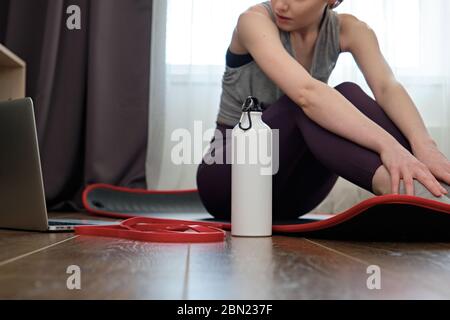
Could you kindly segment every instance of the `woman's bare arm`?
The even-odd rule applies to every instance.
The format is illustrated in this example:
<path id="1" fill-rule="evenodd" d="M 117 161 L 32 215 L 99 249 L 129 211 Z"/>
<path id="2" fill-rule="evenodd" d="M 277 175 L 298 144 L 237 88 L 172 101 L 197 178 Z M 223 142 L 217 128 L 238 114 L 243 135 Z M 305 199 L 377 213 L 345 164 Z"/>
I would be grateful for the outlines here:
<path id="1" fill-rule="evenodd" d="M 239 17 L 237 29 L 239 41 L 250 53 L 256 62 L 269 78 L 288 96 L 303 109 L 306 115 L 322 127 L 338 135 L 381 154 L 383 150 L 399 144 L 389 133 L 365 115 L 335 89 L 311 77 L 301 64 L 288 54 L 281 42 L 278 29 L 270 17 L 256 10 L 249 9 Z"/>
<path id="2" fill-rule="evenodd" d="M 413 147 L 422 144 L 435 144 L 424 123 L 417 108 L 405 89 L 396 79 L 390 67 L 384 58 L 381 52 L 376 34 L 367 24 L 353 16 L 348 14 L 340 14 L 343 38 L 341 42 L 343 50 L 351 53 L 362 72 L 377 101 L 389 117 L 399 128 L 409 141 Z"/>
<path id="3" fill-rule="evenodd" d="M 406 137 L 411 145 L 414 156 L 427 167 L 434 177 L 450 185 L 450 162 L 447 158 L 438 148 L 438 146 L 429 133 L 422 118 L 413 101 L 405 89 L 396 79 L 391 69 L 381 53 L 376 35 L 368 25 L 351 15 L 345 14 L 340 14 L 341 26 L 341 48 L 345 51 L 351 52 L 376 98 L 378 103 Z M 411 179 L 407 184 L 407 189 L 411 189 Z"/>

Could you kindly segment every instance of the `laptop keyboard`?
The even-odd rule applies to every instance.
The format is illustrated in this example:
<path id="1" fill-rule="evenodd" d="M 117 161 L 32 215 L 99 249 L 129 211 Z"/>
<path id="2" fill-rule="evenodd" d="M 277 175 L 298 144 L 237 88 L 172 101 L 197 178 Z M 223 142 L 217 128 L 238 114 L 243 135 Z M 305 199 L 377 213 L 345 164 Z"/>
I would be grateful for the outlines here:
<path id="1" fill-rule="evenodd" d="M 49 221 L 49 225 L 52 226 L 76 226 L 81 224 L 79 223 L 72 223 L 66 222 L 60 221 L 62 222 L 56 221 Z"/>

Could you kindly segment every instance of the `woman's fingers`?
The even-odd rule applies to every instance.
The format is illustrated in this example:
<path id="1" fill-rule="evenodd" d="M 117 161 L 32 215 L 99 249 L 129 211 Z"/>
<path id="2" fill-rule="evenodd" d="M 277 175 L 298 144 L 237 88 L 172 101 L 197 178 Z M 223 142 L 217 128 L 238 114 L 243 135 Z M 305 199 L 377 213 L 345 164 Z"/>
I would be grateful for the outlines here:
<path id="1" fill-rule="evenodd" d="M 445 195 L 449 193 L 447 191 L 441 184 L 442 183 L 437 182 L 437 183 L 439 187 L 440 192 L 441 190 L 441 194 Z"/>
<path id="2" fill-rule="evenodd" d="M 450 162 L 447 160 L 444 164 L 440 164 L 428 167 L 427 168 L 436 179 L 448 185 L 450 185 Z M 441 186 L 441 190 L 442 188 L 447 190 Z M 444 194 L 446 194 L 445 191 Z"/>
<path id="3" fill-rule="evenodd" d="M 403 174 L 403 179 L 407 195 L 413 196 L 415 195 L 414 188 L 414 181 L 413 176 L 408 172 L 410 171 L 405 171 Z"/>
<path id="4" fill-rule="evenodd" d="M 439 186 L 442 191 L 443 194 L 448 195 L 448 192 L 446 188 L 438 181 Z"/>
<path id="5" fill-rule="evenodd" d="M 415 188 L 414 179 L 418 180 L 426 189 L 435 196 L 439 197 L 445 194 L 449 194 L 444 186 L 440 184 L 440 181 L 450 184 L 450 173 L 447 167 L 447 163 L 442 163 L 438 165 L 435 163 L 429 168 L 426 164 L 421 162 L 407 151 L 386 149 L 381 155 L 384 164 L 389 170 L 391 178 L 391 194 L 399 194 L 399 185 L 402 178 L 405 187 L 401 192 L 411 196 L 415 196 Z"/>
<path id="6" fill-rule="evenodd" d="M 446 184 L 450 185 L 450 172 L 448 172 L 445 177 L 444 180 L 445 183 L 446 181 Z"/>
<path id="7" fill-rule="evenodd" d="M 439 183 L 430 171 L 422 171 L 421 172 L 418 176 L 418 180 L 434 195 L 438 197 L 439 197 L 444 193 L 445 189 Z"/>
<path id="8" fill-rule="evenodd" d="M 390 173 L 391 177 L 391 188 L 392 194 L 399 194 L 399 189 L 400 177 L 399 172 L 397 168 L 393 168 Z"/>
<path id="9" fill-rule="evenodd" d="M 441 196 L 443 192 L 443 188 L 439 183 L 437 180 L 437 176 L 432 172 L 430 168 L 429 168 L 424 164 L 422 164 L 422 173 L 425 173 L 426 176 L 426 180 L 428 184 L 424 184 L 430 192 L 431 192 L 436 196 Z"/>
<path id="10" fill-rule="evenodd" d="M 436 180 L 437 183 L 439 183 L 440 189 L 445 192 L 445 188 L 440 185 L 439 181 L 441 181 L 447 184 L 449 184 L 450 180 L 450 174 L 446 169 L 438 168 L 427 168 Z"/>
<path id="11" fill-rule="evenodd" d="M 432 189 L 428 189 L 435 195 L 440 196 L 443 194 L 447 194 L 447 193 L 446 189 L 442 186 L 438 180 L 445 182 L 447 179 L 445 170 L 441 170 L 437 168 L 430 168 L 423 164 L 422 166 L 422 170 L 431 178 L 433 182 L 437 187 L 439 191 L 439 195 L 437 195 L 437 190 L 435 191 L 430 190 Z"/>
<path id="12" fill-rule="evenodd" d="M 450 170 L 448 170 L 448 171 L 444 173 L 440 179 L 447 184 L 450 185 Z"/>

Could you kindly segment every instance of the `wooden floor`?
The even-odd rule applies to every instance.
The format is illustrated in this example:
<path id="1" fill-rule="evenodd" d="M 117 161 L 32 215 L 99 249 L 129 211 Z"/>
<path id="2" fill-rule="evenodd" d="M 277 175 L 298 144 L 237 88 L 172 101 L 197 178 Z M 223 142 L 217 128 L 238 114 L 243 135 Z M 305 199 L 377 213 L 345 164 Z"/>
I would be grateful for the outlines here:
<path id="1" fill-rule="evenodd" d="M 50 234 L 9 231 L 0 231 L 0 299 L 233 299 L 450 299 L 450 243 L 370 243 L 330 241 L 276 236 L 272 238 L 248 239 L 227 237 L 226 242 L 213 244 L 155 244 L 108 238 L 77 236 L 71 233 L 59 234 Z M 81 270 L 81 290 L 67 290 L 66 280 L 70 276 L 66 271 L 70 265 L 78 265 Z M 369 290 L 367 286 L 368 267 L 374 265 L 379 266 L 381 271 L 381 290 Z"/>

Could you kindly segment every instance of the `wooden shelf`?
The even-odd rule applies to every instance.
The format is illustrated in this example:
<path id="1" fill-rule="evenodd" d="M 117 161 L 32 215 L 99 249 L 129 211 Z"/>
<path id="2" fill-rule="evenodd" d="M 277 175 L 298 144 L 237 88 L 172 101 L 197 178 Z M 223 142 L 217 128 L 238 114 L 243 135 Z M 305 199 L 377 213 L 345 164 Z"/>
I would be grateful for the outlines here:
<path id="1" fill-rule="evenodd" d="M 11 100 L 17 99 L 25 97 L 26 69 L 26 63 L 20 58 L 0 43 L 0 101 Z"/>

